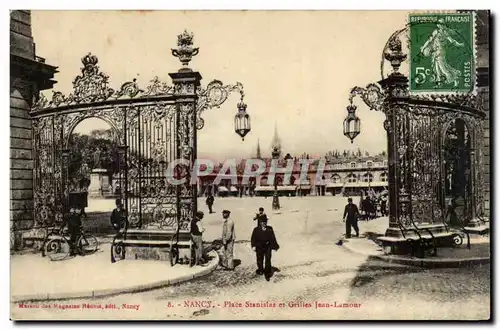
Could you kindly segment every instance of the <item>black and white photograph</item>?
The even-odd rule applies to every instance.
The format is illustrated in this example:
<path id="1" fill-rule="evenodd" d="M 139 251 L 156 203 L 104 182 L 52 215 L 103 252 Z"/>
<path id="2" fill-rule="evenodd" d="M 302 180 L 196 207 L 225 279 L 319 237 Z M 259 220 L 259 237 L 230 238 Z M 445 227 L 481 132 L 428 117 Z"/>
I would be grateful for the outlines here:
<path id="1" fill-rule="evenodd" d="M 22 10 L 10 10 L 10 182 L 10 300 L 11 320 L 303 321 L 416 320 L 437 321 L 486 321 L 492 318 L 490 219 L 492 209 L 490 87 L 490 10 Z"/>

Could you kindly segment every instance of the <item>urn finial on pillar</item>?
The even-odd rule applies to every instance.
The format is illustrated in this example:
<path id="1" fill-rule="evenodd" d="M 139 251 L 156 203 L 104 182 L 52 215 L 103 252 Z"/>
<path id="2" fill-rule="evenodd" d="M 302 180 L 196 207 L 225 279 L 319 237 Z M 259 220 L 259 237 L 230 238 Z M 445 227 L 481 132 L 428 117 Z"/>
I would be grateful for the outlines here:
<path id="1" fill-rule="evenodd" d="M 183 66 L 178 72 L 190 72 L 193 70 L 189 66 L 189 62 L 191 61 L 192 57 L 196 56 L 199 52 L 199 48 L 193 47 L 193 43 L 194 35 L 185 30 L 182 34 L 178 35 L 177 46 L 179 46 L 175 49 L 172 49 L 172 55 L 179 58 Z"/>
<path id="2" fill-rule="evenodd" d="M 401 75 L 399 69 L 403 61 L 406 61 L 407 55 L 402 52 L 402 43 L 398 35 L 393 35 L 389 41 L 389 46 L 388 44 L 389 51 L 384 53 L 384 58 L 390 62 L 393 69 L 392 75 Z"/>

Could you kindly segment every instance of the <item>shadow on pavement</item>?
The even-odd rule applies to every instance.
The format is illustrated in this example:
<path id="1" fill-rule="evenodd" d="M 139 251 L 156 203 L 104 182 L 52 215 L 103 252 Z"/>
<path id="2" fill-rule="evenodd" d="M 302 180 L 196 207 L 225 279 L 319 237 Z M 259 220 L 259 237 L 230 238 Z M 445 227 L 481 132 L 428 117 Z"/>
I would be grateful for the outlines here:
<path id="1" fill-rule="evenodd" d="M 349 285 L 352 290 L 356 290 L 356 288 L 360 288 L 369 284 L 372 286 L 376 280 L 383 278 L 385 276 L 392 276 L 404 274 L 422 273 L 428 271 L 427 269 L 418 267 L 399 264 L 391 264 L 381 260 L 370 255 L 365 262 L 358 268 L 357 273 Z"/>

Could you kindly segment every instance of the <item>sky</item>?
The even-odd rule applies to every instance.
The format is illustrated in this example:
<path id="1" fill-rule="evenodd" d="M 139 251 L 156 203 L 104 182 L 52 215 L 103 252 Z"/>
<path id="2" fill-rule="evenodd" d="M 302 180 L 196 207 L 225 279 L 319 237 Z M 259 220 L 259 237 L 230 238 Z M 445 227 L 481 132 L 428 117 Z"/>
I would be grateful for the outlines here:
<path id="1" fill-rule="evenodd" d="M 45 58 L 47 63 L 58 67 L 56 90 L 70 94 L 74 77 L 80 74 L 81 58 L 90 52 L 98 57 L 100 69 L 109 75 L 111 87 L 117 89 L 125 82 L 135 78 L 143 88 L 155 75 L 164 81 L 171 83 L 168 73 L 177 71 L 182 64 L 171 53 L 171 49 L 176 47 L 177 36 L 185 29 L 194 33 L 194 44 L 201 50 L 189 66 L 203 75 L 203 86 L 215 78 L 227 84 L 240 82 L 244 85 L 247 110 L 251 117 L 252 129 L 243 142 L 234 131 L 234 120 L 240 95 L 235 93 L 219 108 L 204 112 L 205 126 L 198 134 L 198 156 L 219 159 L 234 157 L 243 158 L 255 156 L 257 142 L 259 139 L 263 156 L 270 154 L 275 122 L 283 145 L 283 152 L 298 156 L 305 152 L 312 155 L 323 155 L 332 149 L 363 149 L 375 154 L 386 149 L 386 137 L 382 124 L 385 117 L 383 113 L 371 111 L 358 98 L 358 116 L 361 120 L 361 133 L 352 144 L 343 134 L 342 127 L 350 90 L 355 86 L 362 86 L 381 80 L 380 65 L 383 47 L 392 33 L 406 24 L 408 12 L 404 11 L 32 11 L 32 29 L 37 55 Z M 98 128 L 107 128 L 98 120 L 81 122 L 76 131 L 83 132 Z M 44 91 L 48 97 L 51 91 Z"/>

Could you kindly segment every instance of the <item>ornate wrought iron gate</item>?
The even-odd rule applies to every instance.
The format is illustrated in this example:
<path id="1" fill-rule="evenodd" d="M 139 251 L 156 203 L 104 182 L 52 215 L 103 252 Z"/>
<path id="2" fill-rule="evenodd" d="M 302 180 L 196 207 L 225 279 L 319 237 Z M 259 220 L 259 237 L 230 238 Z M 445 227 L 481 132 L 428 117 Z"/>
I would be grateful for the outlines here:
<path id="1" fill-rule="evenodd" d="M 67 95 L 54 91 L 50 101 L 42 95 L 36 101 L 31 113 L 33 119 L 34 159 L 34 199 L 35 227 L 50 226 L 61 221 L 68 210 L 69 186 L 68 168 L 69 162 L 69 140 L 72 132 L 79 123 L 88 118 L 100 118 L 110 125 L 118 147 L 120 193 L 125 205 L 130 226 L 142 227 L 154 224 L 159 227 L 170 227 L 185 228 L 196 210 L 197 180 L 189 177 L 197 154 L 196 131 L 205 125 L 201 115 L 205 110 L 221 106 L 232 92 L 238 91 L 243 95 L 243 84 L 223 85 L 221 81 L 213 80 L 204 88 L 200 87 L 201 75 L 186 67 L 192 57 L 198 53 L 197 48 L 192 47 L 192 35 L 185 32 L 178 36 L 178 48 L 173 51 L 173 55 L 179 57 L 184 66 L 179 72 L 170 74 L 174 86 L 170 86 L 155 77 L 145 89 L 141 89 L 135 80 L 122 84 L 119 90 L 113 90 L 109 85 L 109 77 L 99 69 L 97 56 L 89 54 L 82 58 L 81 74 L 73 82 L 73 92 Z M 174 179 L 187 178 L 183 185 L 174 184 Z"/>
<path id="2" fill-rule="evenodd" d="M 351 92 L 348 112 L 354 112 L 356 108 L 352 101 L 358 94 L 371 110 L 382 111 L 387 116 L 383 126 L 387 132 L 389 164 L 390 225 L 386 235 L 399 236 L 405 229 L 423 226 L 448 225 L 447 214 L 449 204 L 459 202 L 462 214 L 457 225 L 461 226 L 470 225 L 476 218 L 484 215 L 484 196 L 482 155 L 483 121 L 486 113 L 481 109 L 481 99 L 475 94 L 425 95 L 409 95 L 408 80 L 398 69 L 407 56 L 402 51 L 401 33 L 407 31 L 403 28 L 392 35 L 383 51 L 382 70 L 383 80 L 368 85 L 364 88 L 354 87 Z M 449 166 L 455 166 L 455 176 L 452 190 L 446 180 Z M 390 61 L 392 72 L 385 78 L 383 72 L 384 60 Z"/>

